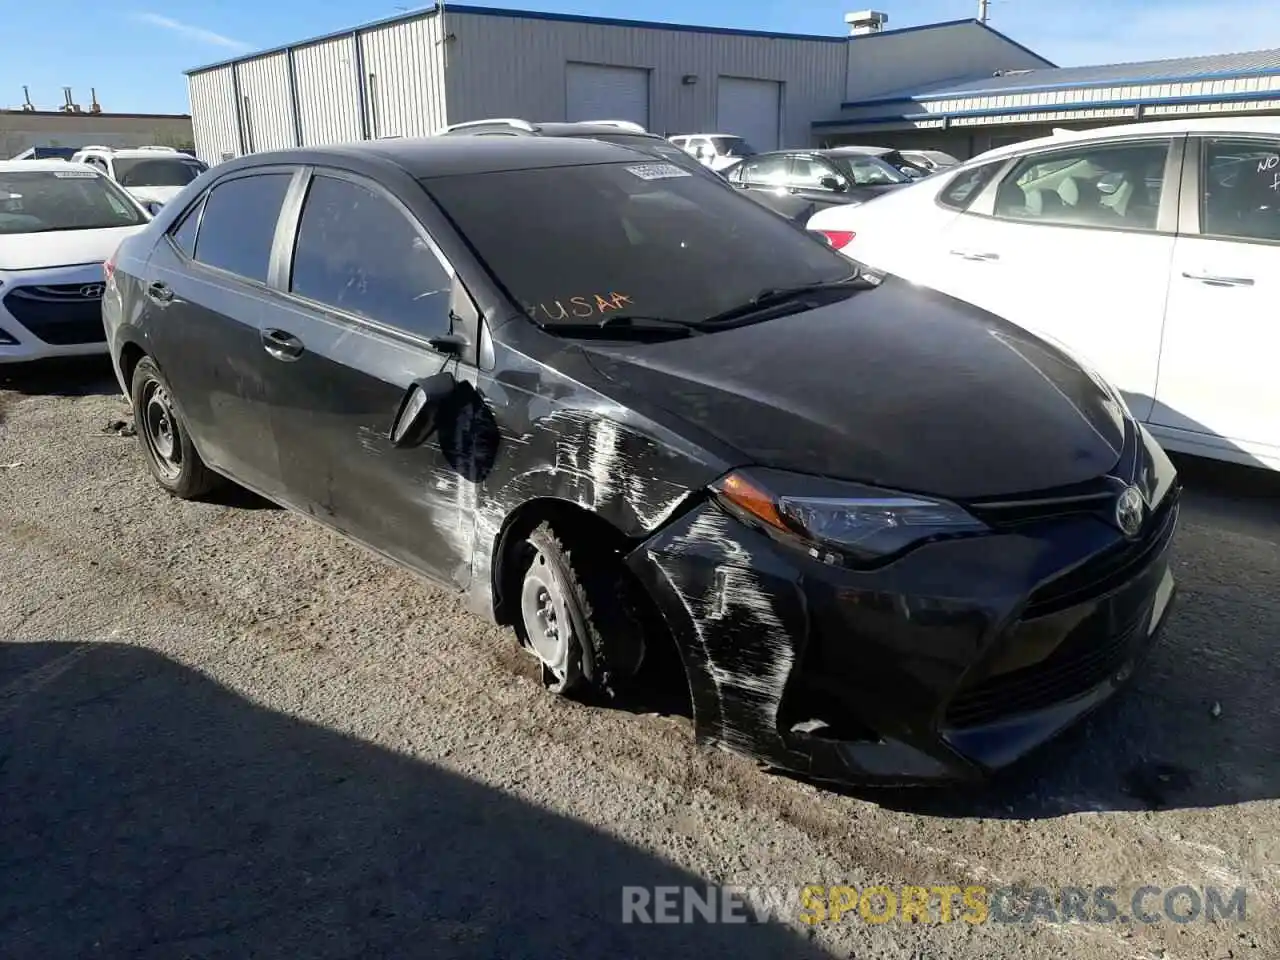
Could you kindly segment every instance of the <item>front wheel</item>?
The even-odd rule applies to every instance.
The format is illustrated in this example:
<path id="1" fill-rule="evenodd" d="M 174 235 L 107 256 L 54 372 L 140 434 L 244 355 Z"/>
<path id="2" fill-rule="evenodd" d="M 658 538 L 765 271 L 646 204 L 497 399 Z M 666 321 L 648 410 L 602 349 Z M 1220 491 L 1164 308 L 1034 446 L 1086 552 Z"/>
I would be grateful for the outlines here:
<path id="1" fill-rule="evenodd" d="M 616 563 L 585 546 L 567 549 L 548 523 L 542 523 L 528 535 L 523 545 L 524 566 L 520 592 L 520 614 L 516 629 L 523 643 L 542 663 L 545 683 L 552 692 L 566 694 L 587 689 L 613 695 L 615 687 L 636 674 L 643 660 L 645 647 L 642 630 L 629 603 L 624 602 L 628 587 Z"/>
<path id="2" fill-rule="evenodd" d="M 219 485 L 221 478 L 207 467 L 197 453 L 189 433 L 174 405 L 172 391 L 155 362 L 149 357 L 144 357 L 136 364 L 131 383 L 131 398 L 137 434 L 143 446 L 150 471 L 161 487 L 179 499 L 193 499 L 203 496 Z"/>

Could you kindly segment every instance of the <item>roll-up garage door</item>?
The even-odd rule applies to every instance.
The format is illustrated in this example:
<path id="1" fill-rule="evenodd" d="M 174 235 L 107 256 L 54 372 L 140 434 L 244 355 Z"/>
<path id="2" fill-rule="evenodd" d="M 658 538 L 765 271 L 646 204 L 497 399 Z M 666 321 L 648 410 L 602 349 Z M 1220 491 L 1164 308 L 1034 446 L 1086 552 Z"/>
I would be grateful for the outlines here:
<path id="1" fill-rule="evenodd" d="M 774 150 L 779 148 L 780 102 L 780 82 L 721 76 L 718 81 L 718 107 L 716 132 L 742 137 L 758 151 Z"/>
<path id="2" fill-rule="evenodd" d="M 566 119 L 571 122 L 608 119 L 632 121 L 648 128 L 649 116 L 649 75 L 646 69 L 576 63 L 567 63 L 566 68 Z"/>

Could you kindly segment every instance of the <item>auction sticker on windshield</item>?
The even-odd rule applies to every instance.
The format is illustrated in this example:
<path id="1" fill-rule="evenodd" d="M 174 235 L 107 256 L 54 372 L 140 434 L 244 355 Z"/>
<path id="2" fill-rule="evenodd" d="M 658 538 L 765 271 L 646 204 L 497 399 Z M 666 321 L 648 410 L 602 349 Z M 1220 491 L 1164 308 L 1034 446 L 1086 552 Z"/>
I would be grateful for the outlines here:
<path id="1" fill-rule="evenodd" d="M 67 178 L 88 179 L 92 179 L 99 175 L 93 171 L 55 171 L 54 176 L 58 178 L 69 179 Z"/>
<path id="2" fill-rule="evenodd" d="M 645 180 L 653 180 L 692 176 L 691 173 L 673 164 L 665 163 L 648 163 L 625 167 L 627 171 L 635 176 Z"/>

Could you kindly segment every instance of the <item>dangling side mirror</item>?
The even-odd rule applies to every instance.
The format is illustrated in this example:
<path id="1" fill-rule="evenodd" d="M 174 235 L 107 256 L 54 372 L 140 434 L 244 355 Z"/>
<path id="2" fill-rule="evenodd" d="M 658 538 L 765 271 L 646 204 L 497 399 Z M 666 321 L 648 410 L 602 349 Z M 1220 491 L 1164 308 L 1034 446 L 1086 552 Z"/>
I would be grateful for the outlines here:
<path id="1" fill-rule="evenodd" d="M 152 217 L 157 216 L 162 210 L 164 205 L 157 201 L 152 200 L 145 202 L 144 207 Z"/>
<path id="2" fill-rule="evenodd" d="M 393 446 L 402 448 L 420 445 L 433 433 L 437 425 L 437 418 L 441 404 L 453 394 L 457 384 L 451 372 L 441 372 L 410 384 L 393 422 L 389 437 Z"/>

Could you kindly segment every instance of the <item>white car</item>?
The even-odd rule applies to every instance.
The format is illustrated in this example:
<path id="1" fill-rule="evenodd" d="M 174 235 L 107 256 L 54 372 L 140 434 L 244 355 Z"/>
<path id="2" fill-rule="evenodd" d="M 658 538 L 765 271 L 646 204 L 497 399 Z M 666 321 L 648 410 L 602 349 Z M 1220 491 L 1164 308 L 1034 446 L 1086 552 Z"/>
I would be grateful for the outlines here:
<path id="1" fill-rule="evenodd" d="M 945 170 L 958 165 L 961 161 L 946 152 L 935 150 L 899 150 L 900 155 L 908 162 L 931 173 Z"/>
<path id="2" fill-rule="evenodd" d="M 182 190 L 186 185 L 209 168 L 201 161 L 172 147 L 154 146 L 120 149 L 103 146 L 82 147 L 71 158 L 72 162 L 88 164 L 117 182 L 144 205 L 154 205 L 153 212 Z"/>
<path id="3" fill-rule="evenodd" d="M 668 140 L 713 170 L 722 172 L 736 165 L 746 158 L 756 155 L 757 151 L 742 137 L 726 134 L 711 133 L 671 136 Z"/>
<path id="4" fill-rule="evenodd" d="M 857 262 L 981 306 L 1063 345 L 1118 388 L 1134 414 L 1170 449 L 1280 470 L 1280 321 L 1280 118 L 1242 117 L 1156 121 L 1055 135 L 990 151 L 957 167 L 856 207 L 838 206 L 817 212 L 806 225 Z"/>
<path id="5" fill-rule="evenodd" d="M 104 288 L 104 263 L 125 238 L 143 229 L 151 218 L 139 203 L 107 177 L 91 169 L 58 160 L 0 161 L 0 363 L 107 352 L 100 306 Z"/>

